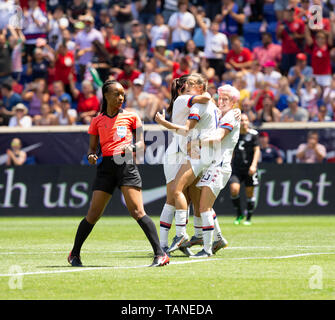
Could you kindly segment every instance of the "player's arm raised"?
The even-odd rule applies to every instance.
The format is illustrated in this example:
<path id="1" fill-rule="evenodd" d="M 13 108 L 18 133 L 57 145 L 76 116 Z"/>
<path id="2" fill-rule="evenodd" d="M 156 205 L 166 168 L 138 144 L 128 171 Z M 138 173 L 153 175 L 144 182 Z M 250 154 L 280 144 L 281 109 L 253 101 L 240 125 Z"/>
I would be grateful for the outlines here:
<path id="1" fill-rule="evenodd" d="M 197 119 L 188 119 L 185 125 L 178 125 L 171 122 L 165 119 L 165 112 L 163 109 L 162 113 L 157 112 L 155 116 L 155 121 L 159 124 L 163 126 L 167 129 L 176 131 L 176 133 L 180 135 L 187 136 L 190 130 L 192 130 L 196 125 L 198 121 Z"/>

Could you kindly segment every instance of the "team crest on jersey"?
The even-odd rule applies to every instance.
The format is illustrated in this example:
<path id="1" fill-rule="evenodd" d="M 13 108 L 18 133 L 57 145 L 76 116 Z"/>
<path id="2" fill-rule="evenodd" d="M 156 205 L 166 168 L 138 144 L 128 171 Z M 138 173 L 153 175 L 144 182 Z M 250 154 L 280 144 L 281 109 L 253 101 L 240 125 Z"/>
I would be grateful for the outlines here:
<path id="1" fill-rule="evenodd" d="M 127 132 L 127 127 L 125 126 L 117 126 L 117 134 L 120 138 L 124 138 L 126 136 Z"/>
<path id="2" fill-rule="evenodd" d="M 250 134 L 247 134 L 245 138 L 246 141 L 251 141 L 252 137 Z"/>

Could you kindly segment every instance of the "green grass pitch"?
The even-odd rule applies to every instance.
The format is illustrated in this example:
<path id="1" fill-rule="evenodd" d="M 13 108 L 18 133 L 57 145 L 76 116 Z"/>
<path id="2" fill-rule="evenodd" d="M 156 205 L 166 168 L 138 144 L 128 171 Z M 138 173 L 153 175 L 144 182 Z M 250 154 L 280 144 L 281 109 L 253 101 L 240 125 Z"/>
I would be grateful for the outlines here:
<path id="1" fill-rule="evenodd" d="M 120 299 L 163 300 L 167 299 L 214 300 L 237 299 L 320 299 L 335 300 L 335 216 L 287 216 L 255 217 L 252 226 L 233 225 L 233 217 L 218 216 L 223 234 L 229 242 L 229 247 L 219 251 L 214 257 L 204 260 L 189 259 L 178 252 L 172 254 L 170 265 L 160 268 L 146 268 L 152 261 L 151 248 L 139 226 L 131 217 L 106 217 L 101 218 L 82 248 L 82 261 L 86 268 L 74 268 L 69 266 L 66 259 L 72 246 L 76 230 L 82 217 L 52 218 L 0 217 L 0 300 L 19 299 L 35 300 L 64 299 Z M 193 234 L 193 218 L 187 227 L 189 235 Z M 154 217 L 155 224 L 159 227 L 159 217 Z M 175 229 L 171 228 L 170 241 L 174 235 Z M 194 247 L 196 253 L 200 247 Z"/>

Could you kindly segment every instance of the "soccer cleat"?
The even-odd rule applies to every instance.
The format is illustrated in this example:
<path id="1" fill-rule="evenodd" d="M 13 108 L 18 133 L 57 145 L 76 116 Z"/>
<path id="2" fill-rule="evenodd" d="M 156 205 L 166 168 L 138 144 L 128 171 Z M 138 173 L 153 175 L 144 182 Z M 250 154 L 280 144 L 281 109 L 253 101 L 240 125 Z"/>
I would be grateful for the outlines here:
<path id="1" fill-rule="evenodd" d="M 195 245 L 203 245 L 203 239 L 199 237 L 196 237 L 195 235 L 193 236 L 192 236 L 190 240 L 182 244 L 181 247 L 184 247 L 189 248 Z"/>
<path id="2" fill-rule="evenodd" d="M 223 248 L 223 249 L 227 247 L 228 245 L 228 243 L 226 239 L 222 238 L 220 240 L 216 241 L 213 242 L 212 249 L 212 253 L 214 254 L 218 251 Z"/>
<path id="3" fill-rule="evenodd" d="M 235 225 L 239 225 L 243 219 L 243 215 L 239 216 L 239 217 L 235 219 L 234 224 Z"/>
<path id="4" fill-rule="evenodd" d="M 212 254 L 205 251 L 205 249 L 203 249 L 196 254 L 190 257 L 195 258 L 207 258 L 212 256 Z"/>
<path id="5" fill-rule="evenodd" d="M 249 226 L 253 223 L 249 220 L 247 220 L 243 222 L 243 225 Z"/>
<path id="6" fill-rule="evenodd" d="M 168 251 L 169 247 L 167 245 L 166 247 L 162 247 L 162 249 L 164 252 L 165 253 L 169 256 L 167 257 L 170 257 L 170 255 Z"/>
<path id="7" fill-rule="evenodd" d="M 179 250 L 185 254 L 185 255 L 189 257 L 194 255 L 194 254 L 188 247 L 184 247 L 183 246 L 179 247 Z"/>
<path id="8" fill-rule="evenodd" d="M 167 252 L 170 253 L 180 248 L 180 246 L 184 243 L 188 241 L 188 234 L 180 236 L 175 236 L 171 245 Z"/>
<path id="9" fill-rule="evenodd" d="M 74 267 L 83 267 L 80 257 L 81 256 L 72 256 L 72 252 L 71 251 L 67 259 L 69 263 L 70 264 Z"/>
<path id="10" fill-rule="evenodd" d="M 151 265 L 148 267 L 158 267 L 163 266 L 169 264 L 170 260 L 167 254 L 165 252 L 163 256 L 155 256 L 153 261 Z"/>

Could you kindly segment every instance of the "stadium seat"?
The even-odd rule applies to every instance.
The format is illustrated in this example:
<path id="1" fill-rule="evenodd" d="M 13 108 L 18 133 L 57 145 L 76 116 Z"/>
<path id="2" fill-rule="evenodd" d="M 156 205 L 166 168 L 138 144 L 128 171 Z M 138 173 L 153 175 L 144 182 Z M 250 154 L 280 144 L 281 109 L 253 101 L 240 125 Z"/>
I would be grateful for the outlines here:
<path id="1" fill-rule="evenodd" d="M 261 41 L 261 35 L 259 31 L 261 26 L 261 22 L 250 22 L 252 23 L 247 23 L 243 25 L 243 34 L 245 41 L 245 46 L 251 48 L 253 47 L 253 43 L 260 41 Z"/>
<path id="2" fill-rule="evenodd" d="M 277 24 L 279 23 L 275 22 L 272 22 L 268 24 L 267 28 L 267 32 L 271 33 L 272 37 L 274 43 L 278 43 L 277 39 L 276 38 L 276 34 Z"/>
<path id="3" fill-rule="evenodd" d="M 265 3 L 263 7 L 263 15 L 265 19 L 268 23 L 275 22 L 277 22 L 276 14 L 274 8 L 274 4 L 272 3 Z"/>

